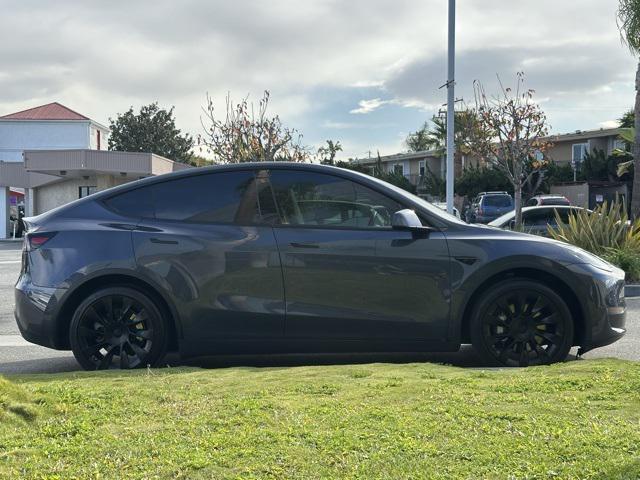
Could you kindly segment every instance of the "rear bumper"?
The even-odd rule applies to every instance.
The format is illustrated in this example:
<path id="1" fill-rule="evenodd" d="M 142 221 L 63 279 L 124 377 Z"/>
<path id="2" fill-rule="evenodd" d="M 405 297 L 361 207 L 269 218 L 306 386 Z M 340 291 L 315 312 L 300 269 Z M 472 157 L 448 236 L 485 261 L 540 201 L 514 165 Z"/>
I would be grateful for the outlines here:
<path id="1" fill-rule="evenodd" d="M 50 348 L 59 349 L 65 349 L 66 347 L 59 337 L 54 314 L 58 301 L 57 289 L 33 286 L 28 275 L 24 274 L 19 279 L 14 289 L 15 303 L 14 315 L 21 335 L 29 342 Z"/>

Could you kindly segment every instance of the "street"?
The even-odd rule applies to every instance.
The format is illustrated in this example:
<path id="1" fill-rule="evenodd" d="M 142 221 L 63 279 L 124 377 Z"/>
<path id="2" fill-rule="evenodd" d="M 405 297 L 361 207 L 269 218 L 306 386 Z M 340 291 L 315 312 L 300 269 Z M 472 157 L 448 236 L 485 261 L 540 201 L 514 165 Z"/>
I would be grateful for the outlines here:
<path id="1" fill-rule="evenodd" d="M 19 333 L 13 314 L 13 287 L 20 270 L 20 242 L 0 242 L 0 374 L 39 373 L 67 372 L 81 370 L 70 352 L 53 350 L 33 345 L 23 340 Z M 192 365 L 213 368 L 241 365 L 260 366 L 279 366 L 382 362 L 399 363 L 428 361 L 444 363 L 466 367 L 478 367 L 478 362 L 471 347 L 464 346 L 459 352 L 443 354 L 354 354 L 337 355 L 331 354 L 307 355 L 232 356 L 218 356 L 186 362 L 182 361 L 174 355 L 167 358 L 164 363 L 171 366 Z M 623 339 L 609 346 L 594 350 L 585 354 L 583 358 L 613 357 L 640 361 L 640 297 L 628 299 L 627 334 Z"/>

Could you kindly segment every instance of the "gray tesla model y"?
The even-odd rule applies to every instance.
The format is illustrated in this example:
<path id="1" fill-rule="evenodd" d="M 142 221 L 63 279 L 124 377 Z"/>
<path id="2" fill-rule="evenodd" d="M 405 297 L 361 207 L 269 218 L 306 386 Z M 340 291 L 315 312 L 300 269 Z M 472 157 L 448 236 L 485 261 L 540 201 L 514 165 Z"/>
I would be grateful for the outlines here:
<path id="1" fill-rule="evenodd" d="M 456 351 L 463 343 L 472 343 L 487 364 L 514 366 L 546 364 L 563 360 L 573 345 L 585 351 L 616 341 L 625 333 L 624 272 L 595 256 L 569 245 L 539 237 L 465 223 L 413 195 L 372 177 L 338 168 L 310 164 L 258 163 L 193 169 L 145 179 L 103 191 L 25 221 L 28 231 L 25 238 L 22 270 L 15 289 L 16 318 L 23 336 L 28 340 L 54 349 L 70 349 L 85 369 L 130 368 L 158 364 L 167 350 L 178 350 L 182 356 L 255 352 Z"/>

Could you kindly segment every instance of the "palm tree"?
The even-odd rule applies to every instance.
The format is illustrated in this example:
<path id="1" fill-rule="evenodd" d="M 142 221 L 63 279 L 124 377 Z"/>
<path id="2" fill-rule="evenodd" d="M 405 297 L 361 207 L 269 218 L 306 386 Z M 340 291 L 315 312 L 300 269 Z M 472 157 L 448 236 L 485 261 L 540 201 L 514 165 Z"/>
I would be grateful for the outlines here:
<path id="1" fill-rule="evenodd" d="M 623 43 L 628 46 L 632 54 L 636 55 L 640 55 L 640 0 L 620 0 L 617 15 L 617 21 Z M 631 208 L 631 213 L 634 218 L 640 216 L 640 61 L 636 73 L 636 81 L 635 85 L 636 93 L 635 105 L 634 109 L 635 113 L 635 140 L 632 150 L 634 161 L 634 169 L 635 173 L 633 183 L 633 192 Z"/>
<path id="2" fill-rule="evenodd" d="M 407 148 L 412 152 L 416 152 L 428 150 L 438 150 L 437 156 L 444 155 L 444 143 L 446 139 L 446 124 L 442 119 L 434 115 L 432 118 L 433 128 L 429 125 L 429 122 L 425 122 L 419 130 L 409 134 L 405 141 Z"/>

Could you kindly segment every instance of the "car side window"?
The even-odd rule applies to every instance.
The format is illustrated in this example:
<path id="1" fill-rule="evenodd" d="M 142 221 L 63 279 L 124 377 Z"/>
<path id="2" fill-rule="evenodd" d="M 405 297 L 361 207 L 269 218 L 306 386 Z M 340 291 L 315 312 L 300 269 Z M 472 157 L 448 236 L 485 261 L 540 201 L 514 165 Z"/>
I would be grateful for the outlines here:
<path id="1" fill-rule="evenodd" d="M 403 208 L 398 202 L 378 192 L 353 181 L 337 176 L 312 172 L 289 170 L 273 170 L 270 175 L 271 183 L 279 211 L 281 224 L 292 225 L 353 228 L 383 228 L 390 227 L 392 214 Z"/>
<path id="2" fill-rule="evenodd" d="M 554 213 L 553 209 L 540 209 L 535 211 L 525 212 L 523 220 L 524 225 L 529 227 L 538 226 L 545 226 L 554 223 Z"/>
<path id="3" fill-rule="evenodd" d="M 558 212 L 562 223 L 564 224 L 568 224 L 570 215 L 575 215 L 579 212 L 578 211 L 577 209 L 569 208 L 564 208 L 560 209 L 557 209 Z"/>
<path id="4" fill-rule="evenodd" d="M 191 223 L 217 223 L 252 224 L 262 222 L 258 204 L 258 180 L 252 171 L 232 171 L 188 176 L 146 186 L 113 197 L 106 202 L 111 208 L 125 215 L 162 220 L 181 221 Z M 264 190 L 264 182 L 260 185 Z"/>

